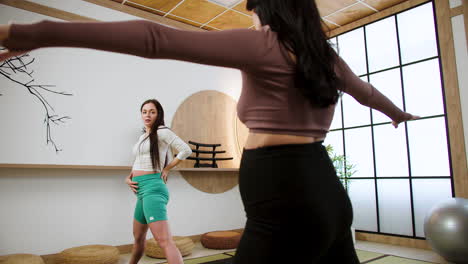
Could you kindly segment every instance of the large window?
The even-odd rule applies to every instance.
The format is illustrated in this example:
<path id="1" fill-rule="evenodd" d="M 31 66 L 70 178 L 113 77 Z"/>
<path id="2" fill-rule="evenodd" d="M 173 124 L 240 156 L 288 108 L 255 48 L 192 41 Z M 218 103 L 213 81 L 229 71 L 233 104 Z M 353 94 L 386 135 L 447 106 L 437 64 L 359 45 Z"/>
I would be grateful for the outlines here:
<path id="1" fill-rule="evenodd" d="M 390 119 L 380 112 L 362 106 L 351 96 L 344 94 L 337 107 L 331 129 L 325 143 L 333 146 L 335 152 L 346 156 L 346 162 L 355 165 L 348 190 L 354 209 L 354 226 L 358 231 L 394 235 L 424 239 L 423 221 L 428 210 L 437 202 L 445 198 L 452 197 L 452 180 L 447 133 L 447 124 L 435 22 L 433 2 L 429 2 L 345 33 L 330 40 L 335 46 L 340 55 L 359 77 L 371 83 L 398 106 L 408 112 L 423 118 L 401 124 L 397 130 L 393 127 Z"/>

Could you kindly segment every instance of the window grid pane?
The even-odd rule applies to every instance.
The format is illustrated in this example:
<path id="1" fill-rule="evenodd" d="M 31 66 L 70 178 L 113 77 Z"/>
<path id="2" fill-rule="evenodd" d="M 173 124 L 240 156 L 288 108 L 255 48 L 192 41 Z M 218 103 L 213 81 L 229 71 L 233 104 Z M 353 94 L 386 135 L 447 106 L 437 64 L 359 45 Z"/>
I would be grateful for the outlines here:
<path id="1" fill-rule="evenodd" d="M 361 180 L 359 179 L 350 181 L 348 187 L 348 193 L 352 202 L 354 219 L 353 217 L 353 227 L 358 230 L 361 230 L 377 232 L 376 196 L 375 193 L 375 182 L 373 179 L 367 180 Z"/>
<path id="2" fill-rule="evenodd" d="M 339 36 L 338 37 L 338 47 L 340 54 L 340 56 L 344 59 L 355 74 L 359 75 L 363 74 L 367 72 L 366 57 L 364 38 L 364 31 L 362 27 Z"/>
<path id="3" fill-rule="evenodd" d="M 355 173 L 351 177 L 374 177 L 374 164 L 373 157 L 372 140 L 372 136 L 370 127 L 366 127 L 364 128 L 349 129 L 344 131 L 345 139 L 345 144 L 346 166 L 353 165 Z"/>
<path id="4" fill-rule="evenodd" d="M 402 59 L 403 64 L 438 55 L 436 36 L 433 13 L 433 8 L 432 3 L 428 3 L 418 8 L 415 8 L 397 15 L 399 36 L 401 49 Z"/>
<path id="5" fill-rule="evenodd" d="M 401 109 L 403 109 L 403 100 L 401 80 L 400 69 L 395 69 L 382 72 L 376 74 L 372 74 L 369 76 L 370 82 L 373 85 L 382 93 L 388 97 L 393 103 Z M 391 121 L 389 117 L 380 112 L 376 110 L 372 110 L 373 123 L 378 123 L 387 122 Z"/>
<path id="6" fill-rule="evenodd" d="M 374 135 L 376 167 L 376 176 L 381 177 L 389 177 L 398 176 L 409 177 L 406 136 L 404 128 L 396 129 L 391 125 L 383 125 L 374 127 Z"/>
<path id="7" fill-rule="evenodd" d="M 366 26 L 367 52 L 368 50 L 369 70 L 372 72 L 400 65 L 399 64 L 398 47 L 395 18 L 394 16 L 384 19 Z"/>
<path id="8" fill-rule="evenodd" d="M 425 119 L 412 121 L 408 123 L 408 128 L 409 148 L 411 164 L 411 174 L 413 177 L 424 176 L 450 176 L 449 158 L 448 151 L 446 130 L 444 117 Z"/>
<path id="9" fill-rule="evenodd" d="M 364 125 L 370 125 L 370 109 L 367 107 L 365 107 L 358 102 L 351 96 L 347 94 L 343 94 L 342 99 L 343 105 L 343 109 L 344 127 L 352 127 Z"/>
<path id="10" fill-rule="evenodd" d="M 377 180 L 379 203 L 379 212 L 381 227 L 381 232 L 411 236 L 413 234 L 412 225 L 412 218 L 410 196 L 409 180 L 394 179 L 390 180 L 384 179 L 386 180 Z"/>
<path id="11" fill-rule="evenodd" d="M 405 90 L 404 94 L 406 107 L 406 111 L 421 116 L 430 116 L 444 114 L 442 86 L 440 75 L 440 67 L 438 58 L 431 60 L 409 65 L 402 68 L 404 86 Z"/>

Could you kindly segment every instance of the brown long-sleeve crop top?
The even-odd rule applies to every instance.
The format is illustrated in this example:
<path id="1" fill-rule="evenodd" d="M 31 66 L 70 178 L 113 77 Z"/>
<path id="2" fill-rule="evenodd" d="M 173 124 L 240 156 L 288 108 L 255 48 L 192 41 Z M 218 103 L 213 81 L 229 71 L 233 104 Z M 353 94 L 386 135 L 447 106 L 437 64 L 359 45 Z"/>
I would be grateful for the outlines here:
<path id="1" fill-rule="evenodd" d="M 129 54 L 149 58 L 171 59 L 239 69 L 242 73 L 243 85 L 237 108 L 238 118 L 253 132 L 319 137 L 324 137 L 328 131 L 334 114 L 335 105 L 325 108 L 313 107 L 294 85 L 295 64 L 284 47 L 279 41 L 276 33 L 265 27 L 261 30 L 240 29 L 210 32 L 181 31 L 148 21 L 137 20 L 120 22 L 57 22 L 45 21 L 28 25 L 12 24 L 9 36 L 2 44 L 11 51 L 30 50 L 45 47 L 81 47 Z M 362 104 L 378 110 L 397 122 L 402 121 L 407 114 L 402 111 L 370 84 L 357 77 L 339 56 L 335 69 L 344 86 L 337 88 L 349 94 Z"/>

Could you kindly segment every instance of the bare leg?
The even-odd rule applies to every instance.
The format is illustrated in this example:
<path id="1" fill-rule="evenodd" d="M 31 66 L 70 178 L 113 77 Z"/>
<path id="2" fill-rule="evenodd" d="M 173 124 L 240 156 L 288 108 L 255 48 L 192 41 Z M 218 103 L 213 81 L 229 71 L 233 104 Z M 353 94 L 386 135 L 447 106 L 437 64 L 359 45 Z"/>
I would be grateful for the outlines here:
<path id="1" fill-rule="evenodd" d="M 138 262 L 141 258 L 144 252 L 147 230 L 148 230 L 148 226 L 147 224 L 143 224 L 139 222 L 134 219 L 133 224 L 134 246 L 133 244 L 132 255 L 129 264 L 137 264 Z"/>
<path id="2" fill-rule="evenodd" d="M 183 264 L 183 260 L 181 255 L 172 238 L 172 235 L 169 228 L 169 224 L 167 220 L 159 221 L 149 223 L 149 227 L 155 239 L 158 243 L 160 247 L 164 250 L 167 260 L 169 264 Z"/>

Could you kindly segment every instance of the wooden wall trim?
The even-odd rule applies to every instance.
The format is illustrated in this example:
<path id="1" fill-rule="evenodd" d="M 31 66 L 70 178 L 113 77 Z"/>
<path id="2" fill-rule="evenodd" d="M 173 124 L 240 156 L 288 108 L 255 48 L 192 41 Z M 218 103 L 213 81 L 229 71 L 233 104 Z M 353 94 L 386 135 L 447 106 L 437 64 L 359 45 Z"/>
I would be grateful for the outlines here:
<path id="1" fill-rule="evenodd" d="M 443 79 L 445 96 L 450 146 L 450 153 L 452 161 L 452 167 L 455 197 L 468 198 L 468 177 L 467 160 L 465 144 L 461 106 L 459 87 L 458 80 L 454 42 L 450 12 L 449 0 L 434 0 L 438 30 L 441 61 L 444 80 Z"/>
<path id="2" fill-rule="evenodd" d="M 463 9 L 464 21 L 465 33 L 467 44 L 468 47 L 468 1 L 464 0 L 466 1 L 463 1 Z"/>
<path id="3" fill-rule="evenodd" d="M 24 0 L 0 0 L 0 4 L 9 6 L 28 11 L 60 19 L 67 21 L 98 21 L 95 19 L 83 16 L 46 6 L 32 2 Z"/>
<path id="4" fill-rule="evenodd" d="M 4 168 L 35 169 L 80 169 L 101 170 L 129 170 L 133 167 L 129 166 L 115 166 L 93 165 L 68 165 L 48 164 L 0 164 L 0 168 Z"/>
<path id="5" fill-rule="evenodd" d="M 394 245 L 406 247 L 423 249 L 427 250 L 431 250 L 431 249 L 426 240 L 415 239 L 403 237 L 383 235 L 377 234 L 373 234 L 360 232 L 356 232 L 356 240 L 374 242 Z"/>
<path id="6" fill-rule="evenodd" d="M 97 165 L 66 165 L 44 164 L 0 164 L 0 168 L 29 169 L 81 169 L 114 170 L 130 170 L 133 168 L 130 166 L 119 166 Z M 193 173 L 191 172 L 198 172 L 196 173 L 202 172 L 206 174 L 209 173 L 220 173 L 224 174 L 229 173 L 238 173 L 240 168 L 189 168 L 179 167 L 180 165 L 170 170 L 172 171 L 187 172 Z"/>
<path id="7" fill-rule="evenodd" d="M 196 31 L 206 31 L 206 30 L 187 24 L 174 20 L 170 19 L 154 14 L 132 7 L 125 5 L 120 4 L 116 2 L 107 0 L 81 0 L 83 1 L 104 7 L 135 16 L 149 20 L 175 28 Z"/>
<path id="8" fill-rule="evenodd" d="M 463 13 L 463 5 L 456 7 L 451 9 L 450 12 L 450 16 L 452 17 L 460 15 L 464 14 Z"/>
<path id="9" fill-rule="evenodd" d="M 398 13 L 402 11 L 424 3 L 430 0 L 409 0 L 399 4 L 386 9 L 374 14 L 361 19 L 330 31 L 327 35 L 331 38 L 338 35 L 359 27 L 363 26 L 370 23 L 388 16 Z"/>

